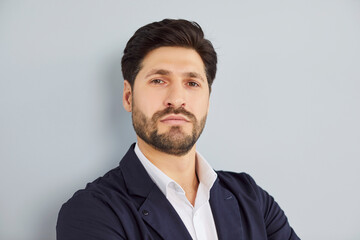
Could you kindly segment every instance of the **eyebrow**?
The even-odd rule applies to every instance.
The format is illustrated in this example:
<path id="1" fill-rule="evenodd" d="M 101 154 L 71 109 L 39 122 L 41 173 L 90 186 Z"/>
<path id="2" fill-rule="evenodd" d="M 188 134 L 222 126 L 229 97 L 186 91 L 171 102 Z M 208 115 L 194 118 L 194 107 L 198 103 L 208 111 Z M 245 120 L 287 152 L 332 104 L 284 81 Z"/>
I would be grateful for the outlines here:
<path id="1" fill-rule="evenodd" d="M 199 79 L 203 81 L 205 81 L 201 75 L 199 73 L 195 72 L 188 72 L 184 74 L 186 76 L 191 78 L 195 78 Z"/>
<path id="2" fill-rule="evenodd" d="M 153 75 L 163 75 L 167 76 L 171 74 L 171 72 L 167 70 L 161 69 L 153 69 L 155 70 L 151 70 L 146 76 L 146 78 Z"/>
<path id="3" fill-rule="evenodd" d="M 167 70 L 161 69 L 153 69 L 155 70 L 151 70 L 146 76 L 146 78 L 151 76 L 154 75 L 162 75 L 167 76 L 171 75 L 171 72 Z M 186 72 L 182 75 L 191 78 L 195 78 L 199 79 L 203 81 L 205 81 L 204 79 L 199 73 L 195 72 Z"/>

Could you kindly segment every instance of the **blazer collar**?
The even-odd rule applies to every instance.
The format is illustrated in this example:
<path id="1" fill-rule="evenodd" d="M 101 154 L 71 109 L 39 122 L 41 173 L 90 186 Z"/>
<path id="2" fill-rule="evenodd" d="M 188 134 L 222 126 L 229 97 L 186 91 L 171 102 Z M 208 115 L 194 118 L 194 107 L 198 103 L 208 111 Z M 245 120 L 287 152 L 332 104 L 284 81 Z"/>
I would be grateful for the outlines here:
<path id="1" fill-rule="evenodd" d="M 218 177 L 213 186 L 210 193 L 210 200 L 209 200 L 216 227 L 219 240 L 226 239 L 243 239 L 243 230 L 239 206 L 238 202 L 233 194 L 222 185 Z"/>
<path id="2" fill-rule="evenodd" d="M 134 150 L 135 143 L 132 144 L 120 163 L 120 168 L 123 175 L 125 183 L 127 187 L 129 194 L 143 197 L 147 197 L 155 185 L 155 183 L 153 182 L 143 166 L 138 158 L 135 153 Z"/>
<path id="3" fill-rule="evenodd" d="M 135 195 L 145 198 L 138 207 L 138 212 L 146 223 L 147 222 L 163 239 L 184 240 L 190 240 L 192 239 L 181 219 L 166 197 L 152 180 L 136 155 L 134 149 L 135 144 L 132 144 L 130 148 L 119 164 L 129 195 Z"/>

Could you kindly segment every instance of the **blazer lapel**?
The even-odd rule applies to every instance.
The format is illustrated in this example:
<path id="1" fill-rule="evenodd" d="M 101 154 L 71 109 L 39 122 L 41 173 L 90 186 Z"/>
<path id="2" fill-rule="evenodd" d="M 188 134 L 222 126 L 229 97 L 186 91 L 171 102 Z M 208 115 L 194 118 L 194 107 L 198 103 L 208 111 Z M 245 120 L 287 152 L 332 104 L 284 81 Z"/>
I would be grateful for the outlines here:
<path id="1" fill-rule="evenodd" d="M 141 214 L 144 220 L 156 231 L 165 239 L 178 240 L 190 240 L 192 239 L 181 219 L 175 210 L 167 199 L 156 185 L 154 187 L 139 210 L 139 214 Z"/>
<path id="2" fill-rule="evenodd" d="M 145 222 L 149 225 L 164 239 L 179 240 L 190 240 L 192 239 L 181 219 L 175 210 L 165 196 L 157 186 L 151 179 L 137 157 L 133 149 L 135 144 L 133 144 L 120 163 L 120 166 L 129 195 L 134 195 L 138 196 L 134 202 L 138 207 L 138 211 Z M 138 197 L 142 197 L 140 201 Z"/>
<path id="3" fill-rule="evenodd" d="M 226 239 L 243 239 L 243 230 L 241 220 L 240 210 L 236 199 L 234 195 L 220 184 L 218 178 L 212 188 L 210 194 L 210 204 L 212 211 L 216 227 L 219 240 Z"/>

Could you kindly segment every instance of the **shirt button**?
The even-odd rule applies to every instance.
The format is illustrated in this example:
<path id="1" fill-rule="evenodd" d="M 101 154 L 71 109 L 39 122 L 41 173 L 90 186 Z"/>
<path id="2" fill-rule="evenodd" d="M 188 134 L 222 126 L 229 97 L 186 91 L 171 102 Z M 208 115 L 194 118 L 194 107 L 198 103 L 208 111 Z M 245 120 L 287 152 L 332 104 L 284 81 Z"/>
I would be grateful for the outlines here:
<path id="1" fill-rule="evenodd" d="M 150 213 L 146 210 L 143 210 L 142 212 L 144 216 L 148 216 L 149 214 Z"/>

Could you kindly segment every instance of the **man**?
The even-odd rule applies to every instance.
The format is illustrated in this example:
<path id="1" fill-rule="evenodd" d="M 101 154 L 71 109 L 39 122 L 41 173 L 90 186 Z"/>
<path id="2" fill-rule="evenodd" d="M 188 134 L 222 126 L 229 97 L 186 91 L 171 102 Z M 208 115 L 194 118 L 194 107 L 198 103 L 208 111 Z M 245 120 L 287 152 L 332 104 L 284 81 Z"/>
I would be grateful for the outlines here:
<path id="1" fill-rule="evenodd" d="M 272 197 L 258 186 L 248 174 L 214 171 L 200 154 L 196 150 L 196 142 L 204 128 L 209 106 L 210 91 L 216 72 L 217 56 L 211 43 L 205 39 L 202 30 L 198 24 L 184 20 L 165 20 L 149 24 L 137 30 L 126 46 L 122 62 L 122 69 L 124 78 L 123 103 L 125 109 L 132 114 L 133 125 L 137 136 L 137 143 L 132 145 L 117 167 L 76 193 L 62 208 L 59 214 L 57 226 L 57 240 L 67 240 L 164 239 L 176 240 L 193 239 L 209 240 L 216 239 L 252 239 L 256 240 L 271 239 L 276 240 L 299 239 L 289 225 L 286 217 Z"/>

